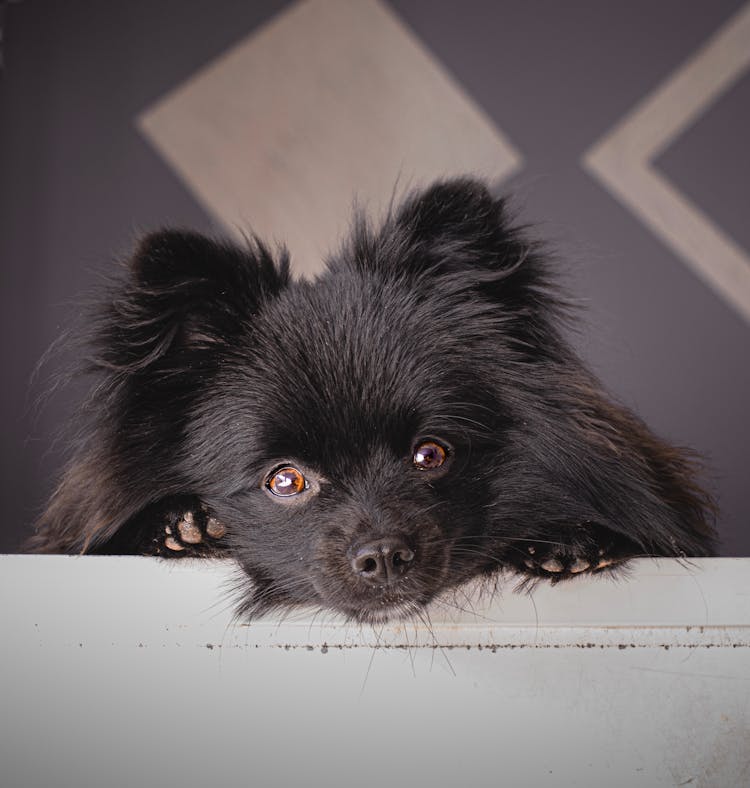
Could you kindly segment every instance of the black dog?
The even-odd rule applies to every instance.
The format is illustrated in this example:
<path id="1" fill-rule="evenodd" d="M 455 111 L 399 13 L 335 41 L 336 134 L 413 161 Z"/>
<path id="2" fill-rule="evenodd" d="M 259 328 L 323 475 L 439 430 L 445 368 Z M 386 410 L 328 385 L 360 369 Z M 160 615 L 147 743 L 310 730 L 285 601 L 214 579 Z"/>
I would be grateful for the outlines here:
<path id="1" fill-rule="evenodd" d="M 441 591 L 506 568 L 532 578 L 556 579 L 609 570 L 634 555 L 701 556 L 712 552 L 711 503 L 697 483 L 690 455 L 659 441 L 635 415 L 609 400 L 558 330 L 564 312 L 543 254 L 508 223 L 503 201 L 493 198 L 483 184 L 469 179 L 441 182 L 410 198 L 375 231 L 359 217 L 349 241 L 314 282 L 290 280 L 287 254 L 276 260 L 258 240 L 243 249 L 191 233 L 166 231 L 148 236 L 134 254 L 127 278 L 106 297 L 91 336 L 96 387 L 85 406 L 90 421 L 31 543 L 35 551 L 234 556 L 250 580 L 240 610 L 249 616 L 285 605 L 316 604 L 369 623 L 415 613 Z"/>

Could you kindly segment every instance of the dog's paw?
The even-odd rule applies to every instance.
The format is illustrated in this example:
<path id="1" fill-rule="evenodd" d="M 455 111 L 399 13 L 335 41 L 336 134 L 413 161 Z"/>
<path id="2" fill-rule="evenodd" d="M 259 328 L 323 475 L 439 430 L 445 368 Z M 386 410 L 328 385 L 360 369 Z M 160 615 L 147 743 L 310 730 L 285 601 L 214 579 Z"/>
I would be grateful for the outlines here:
<path id="1" fill-rule="evenodd" d="M 614 559 L 607 556 L 605 549 L 599 548 L 594 556 L 588 552 L 581 554 L 571 550 L 565 545 L 553 546 L 537 543 L 531 543 L 526 548 L 528 555 L 522 562 L 527 572 L 536 576 L 546 577 L 554 581 L 587 572 L 591 573 L 606 569 L 622 559 Z"/>
<path id="2" fill-rule="evenodd" d="M 551 536 L 549 540 L 530 540 L 515 543 L 515 553 L 513 561 L 518 571 L 529 577 L 549 580 L 554 583 L 584 574 L 592 574 L 608 571 L 632 557 L 638 552 L 636 546 L 625 538 L 605 528 L 592 524 L 585 524 L 563 530 Z"/>
<path id="3" fill-rule="evenodd" d="M 157 554 L 166 557 L 203 557 L 220 552 L 220 541 L 226 534 L 226 527 L 202 507 L 197 508 L 165 512 L 161 530 L 153 541 Z"/>

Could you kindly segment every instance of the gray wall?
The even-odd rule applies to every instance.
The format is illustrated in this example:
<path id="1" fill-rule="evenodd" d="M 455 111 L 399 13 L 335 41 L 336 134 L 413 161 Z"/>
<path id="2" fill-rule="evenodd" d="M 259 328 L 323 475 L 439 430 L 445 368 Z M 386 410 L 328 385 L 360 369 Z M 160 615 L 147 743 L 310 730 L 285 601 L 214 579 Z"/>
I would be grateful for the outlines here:
<path id="1" fill-rule="evenodd" d="M 568 284 L 586 310 L 576 343 L 609 388 L 665 437 L 697 449 L 709 460 L 711 485 L 722 509 L 720 528 L 726 555 L 749 554 L 750 503 L 746 494 L 750 451 L 747 405 L 750 401 L 749 319 L 740 306 L 748 271 L 739 272 L 736 301 L 697 275 L 688 258 L 583 165 L 587 152 L 651 91 L 677 72 L 744 8 L 731 0 L 595 2 L 439 2 L 395 0 L 387 5 L 513 145 L 522 163 L 501 187 L 514 194 L 521 218 L 534 222 L 560 253 Z M 14 550 L 52 486 L 62 453 L 53 435 L 78 392 L 74 386 L 56 394 L 42 410 L 34 405 L 48 378 L 29 383 L 35 364 L 76 310 L 76 301 L 129 245 L 137 232 L 168 223 L 212 231 L 227 224 L 136 126 L 138 116 L 290 4 L 282 2 L 137 0 L 127 3 L 25 1 L 5 5 L 4 72 L 0 78 L 0 262 L 2 266 L 2 335 L 4 365 L 2 471 L 4 517 L 0 532 L 0 550 Z M 739 68 L 733 81 L 707 98 L 700 112 L 656 156 L 652 166 L 736 248 L 739 261 L 750 261 L 749 203 L 750 73 Z"/>

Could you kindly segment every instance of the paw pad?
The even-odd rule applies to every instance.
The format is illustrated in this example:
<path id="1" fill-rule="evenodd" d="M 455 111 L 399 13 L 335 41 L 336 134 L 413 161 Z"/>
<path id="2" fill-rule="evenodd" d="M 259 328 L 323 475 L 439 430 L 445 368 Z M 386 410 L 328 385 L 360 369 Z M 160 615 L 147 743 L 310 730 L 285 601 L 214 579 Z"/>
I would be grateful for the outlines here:
<path id="1" fill-rule="evenodd" d="M 206 526 L 206 532 L 211 538 L 218 539 L 222 537 L 226 534 L 226 527 L 214 517 L 209 517 Z"/>
<path id="2" fill-rule="evenodd" d="M 584 573 L 594 573 L 616 564 L 623 560 L 614 552 L 597 544 L 584 532 L 574 532 L 573 537 L 569 542 L 559 541 L 540 542 L 535 544 L 525 545 L 521 571 L 530 576 L 547 578 L 554 582 Z"/>
<path id="3" fill-rule="evenodd" d="M 164 546 L 171 550 L 176 552 L 181 551 L 186 548 L 172 536 L 172 529 L 168 526 L 164 529 L 167 534 L 166 538 L 164 540 Z"/>
<path id="4" fill-rule="evenodd" d="M 167 551 L 166 555 L 180 554 L 195 555 L 206 555 L 210 553 L 212 547 L 211 542 L 220 539 L 226 534 L 227 530 L 224 524 L 201 508 L 198 512 L 189 510 L 169 517 L 169 522 L 164 526 L 162 544 Z"/>
<path id="5" fill-rule="evenodd" d="M 198 544 L 203 541 L 203 537 L 201 530 L 195 522 L 195 518 L 192 512 L 186 512 L 178 522 L 177 527 L 180 538 L 183 543 L 192 544 Z"/>

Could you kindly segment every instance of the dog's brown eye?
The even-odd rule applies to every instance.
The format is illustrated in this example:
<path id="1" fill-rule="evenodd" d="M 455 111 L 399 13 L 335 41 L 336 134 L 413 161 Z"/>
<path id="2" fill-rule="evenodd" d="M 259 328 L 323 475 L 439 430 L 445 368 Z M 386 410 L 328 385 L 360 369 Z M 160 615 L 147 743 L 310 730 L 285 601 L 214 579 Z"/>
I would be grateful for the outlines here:
<path id="1" fill-rule="evenodd" d="M 267 478 L 266 485 L 270 492 L 277 496 L 284 497 L 294 496 L 304 491 L 306 487 L 306 481 L 304 475 L 297 469 L 291 466 L 286 466 L 276 470 Z"/>
<path id="2" fill-rule="evenodd" d="M 426 470 L 430 470 L 438 468 L 443 465 L 447 457 L 447 453 L 444 447 L 434 441 L 426 441 L 416 446 L 413 455 L 413 464 L 419 469 Z"/>

